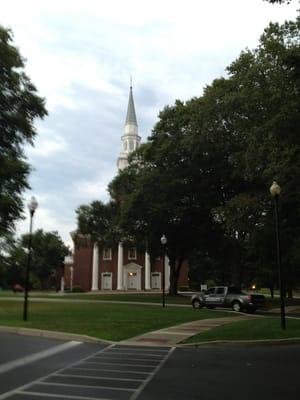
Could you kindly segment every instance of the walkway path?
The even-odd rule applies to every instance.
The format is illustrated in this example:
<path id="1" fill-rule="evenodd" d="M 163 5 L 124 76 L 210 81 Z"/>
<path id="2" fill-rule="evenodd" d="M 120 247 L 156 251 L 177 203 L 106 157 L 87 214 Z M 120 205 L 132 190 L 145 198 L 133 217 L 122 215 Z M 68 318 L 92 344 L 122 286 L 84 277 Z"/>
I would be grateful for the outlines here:
<path id="1" fill-rule="evenodd" d="M 154 331 L 125 340 L 120 342 L 120 344 L 133 345 L 164 346 L 173 346 L 177 344 L 187 338 L 194 335 L 214 328 L 228 323 L 233 322 L 249 319 L 253 317 L 241 315 L 243 316 L 236 316 L 220 318 L 204 319 L 190 322 Z"/>

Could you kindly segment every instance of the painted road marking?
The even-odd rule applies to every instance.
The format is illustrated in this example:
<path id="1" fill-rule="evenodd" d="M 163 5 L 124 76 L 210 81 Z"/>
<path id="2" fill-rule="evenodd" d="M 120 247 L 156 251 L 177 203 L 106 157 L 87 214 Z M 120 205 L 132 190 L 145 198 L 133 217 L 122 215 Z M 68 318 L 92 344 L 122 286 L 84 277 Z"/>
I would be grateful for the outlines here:
<path id="1" fill-rule="evenodd" d="M 57 375 L 64 377 L 77 378 L 97 379 L 105 379 L 121 381 L 126 381 L 139 382 L 143 381 L 143 379 L 127 378 L 122 378 L 108 377 L 110 378 L 104 377 L 95 376 L 91 375 L 69 374 L 64 373 L 64 374 L 61 373 Z"/>
<path id="2" fill-rule="evenodd" d="M 5 393 L 1 394 L 0 395 L 0 400 L 6 399 L 17 394 L 23 393 L 27 393 L 24 390 L 31 387 L 36 383 L 40 382 L 41 380 L 40 378 L 20 387 Z M 94 354 L 92 355 L 87 357 L 70 365 L 71 366 L 75 366 L 80 363 L 94 356 Z M 42 379 L 46 379 L 46 378 L 58 373 L 61 371 L 65 370 L 67 368 L 63 368 L 50 374 L 49 374 L 42 378 Z M 96 353 L 97 354 L 98 354 L 109 348 L 113 346 L 114 345 L 111 345 L 106 348 L 103 349 Z M 98 400 L 102 400 L 104 399 L 100 399 Z"/>
<path id="3" fill-rule="evenodd" d="M 96 368 L 92 368 L 76 367 L 72 367 L 71 370 L 79 370 L 86 371 L 97 372 L 101 371 L 101 373 L 106 372 L 110 372 L 126 374 L 133 374 L 146 375 L 149 373 L 145 372 L 138 371 L 120 370 L 116 369 Z"/>
<path id="4" fill-rule="evenodd" d="M 168 353 L 164 359 L 160 363 L 156 368 L 145 380 L 140 386 L 136 392 L 131 396 L 129 400 L 135 400 L 149 383 L 153 378 L 158 371 L 160 370 L 167 360 L 171 355 L 175 349 L 175 347 L 169 349 Z"/>
<path id="5" fill-rule="evenodd" d="M 163 359 L 165 357 L 161 356 L 158 358 L 153 359 L 148 357 L 146 359 L 144 356 L 138 357 L 140 355 L 134 355 L 134 357 L 130 357 L 130 361 L 139 361 L 144 362 L 142 361 L 151 362 L 155 363 Z M 108 358 L 112 360 L 116 359 L 117 360 L 126 360 L 127 358 L 121 355 L 111 354 L 110 354 L 105 357 L 106 358 Z M 102 359 L 102 357 L 101 356 L 97 356 L 96 359 Z"/>
<path id="6" fill-rule="evenodd" d="M 30 400 L 32 400 L 33 397 L 38 399 L 36 400 L 43 400 L 46 398 L 44 397 L 56 400 L 62 400 L 66 399 L 73 400 L 111 400 L 110 398 L 98 397 L 87 397 L 72 395 L 73 396 L 67 395 L 59 395 L 59 396 L 55 394 L 44 393 L 41 395 L 34 392 L 26 391 L 28 392 L 16 393 L 14 396 L 14 400 L 18 400 L 18 399 L 22 400 L 26 400 L 27 395 L 28 396 Z"/>
<path id="7" fill-rule="evenodd" d="M 82 360 L 15 390 L 0 396 L 0 400 L 13 398 L 22 400 L 30 397 L 39 400 L 47 397 L 58 400 L 66 399 L 83 400 L 135 400 L 149 383 L 171 355 L 175 348 L 161 348 L 157 350 L 150 347 L 141 346 L 133 348 L 119 345 L 111 345 L 106 348 Z M 148 357 L 153 355 L 154 359 Z"/>
<path id="8" fill-rule="evenodd" d="M 72 341 L 52 347 L 49 349 L 41 351 L 37 353 L 20 358 L 6 363 L 2 365 L 0 365 L 0 373 L 4 373 L 16 368 L 24 366 L 42 359 L 53 355 L 71 348 L 75 346 L 77 346 L 83 342 L 75 341 Z"/>

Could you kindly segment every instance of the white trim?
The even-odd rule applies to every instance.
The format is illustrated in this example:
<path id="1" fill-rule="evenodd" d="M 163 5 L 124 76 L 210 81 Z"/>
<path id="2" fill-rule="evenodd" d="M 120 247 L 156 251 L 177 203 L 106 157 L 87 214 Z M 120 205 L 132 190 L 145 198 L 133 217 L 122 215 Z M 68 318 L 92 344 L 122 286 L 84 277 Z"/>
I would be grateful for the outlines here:
<path id="1" fill-rule="evenodd" d="M 92 286 L 91 290 L 94 291 L 98 291 L 99 289 L 99 250 L 98 245 L 95 241 L 93 248 L 93 254 L 92 273 Z"/>
<path id="2" fill-rule="evenodd" d="M 137 251 L 136 247 L 130 247 L 128 250 L 128 260 L 136 260 L 137 258 Z M 130 255 L 130 251 L 134 250 L 132 251 L 134 251 L 134 255 L 132 258 Z"/>
<path id="3" fill-rule="evenodd" d="M 156 271 L 151 273 L 151 289 L 156 289 L 160 290 L 162 287 L 162 274 L 163 273 L 159 272 Z M 153 277 L 158 277 L 158 284 L 157 286 L 153 284 Z"/>
<path id="4" fill-rule="evenodd" d="M 170 261 L 167 255 L 165 257 L 165 290 L 169 290 L 170 288 Z"/>
<path id="5" fill-rule="evenodd" d="M 128 274 L 132 273 L 136 274 L 136 287 L 132 289 L 137 290 L 141 290 L 141 271 L 143 267 L 135 263 L 132 262 L 124 266 L 123 273 L 124 290 L 129 290 L 128 283 Z"/>
<path id="6" fill-rule="evenodd" d="M 117 274 L 117 290 L 123 290 L 123 246 L 121 242 L 118 245 L 118 255 Z"/>
<path id="7" fill-rule="evenodd" d="M 151 288 L 151 273 L 150 256 L 149 254 L 146 250 L 145 255 L 145 290 L 150 290 Z"/>
<path id="8" fill-rule="evenodd" d="M 102 272 L 101 275 L 101 290 L 112 290 L 112 272 Z M 105 277 L 110 277 L 110 282 L 109 287 L 104 287 L 104 281 Z"/>
<path id="9" fill-rule="evenodd" d="M 105 247 L 104 249 L 103 247 L 102 256 L 103 260 L 112 260 L 112 248 L 109 248 Z M 108 251 L 109 254 L 106 258 L 105 254 L 105 251 Z"/>

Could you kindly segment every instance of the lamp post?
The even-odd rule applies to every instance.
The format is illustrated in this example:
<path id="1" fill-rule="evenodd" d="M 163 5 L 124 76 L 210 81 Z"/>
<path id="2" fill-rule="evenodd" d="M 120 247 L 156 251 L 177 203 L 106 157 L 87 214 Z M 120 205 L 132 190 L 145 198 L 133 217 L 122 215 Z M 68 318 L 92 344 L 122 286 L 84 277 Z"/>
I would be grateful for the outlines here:
<path id="1" fill-rule="evenodd" d="M 23 314 L 23 321 L 27 321 L 28 298 L 29 272 L 30 274 L 31 253 L 32 232 L 32 220 L 36 209 L 38 205 L 38 202 L 33 195 L 28 205 L 28 207 L 30 214 L 30 226 L 29 233 L 28 250 L 28 254 L 26 270 L 25 281 L 24 305 Z"/>
<path id="2" fill-rule="evenodd" d="M 280 298 L 281 322 L 281 326 L 282 330 L 286 330 L 285 312 L 284 289 L 284 283 L 282 270 L 281 253 L 280 237 L 279 216 L 279 210 L 278 206 L 279 200 L 279 196 L 281 192 L 280 186 L 274 181 L 270 189 L 271 196 L 274 198 L 275 220 L 276 241 L 277 253 L 278 277 L 279 282 Z"/>
<path id="3" fill-rule="evenodd" d="M 163 247 L 163 261 L 162 278 L 162 306 L 165 307 L 165 257 L 166 249 L 167 239 L 165 235 L 163 233 L 163 236 L 161 238 L 161 243 Z"/>

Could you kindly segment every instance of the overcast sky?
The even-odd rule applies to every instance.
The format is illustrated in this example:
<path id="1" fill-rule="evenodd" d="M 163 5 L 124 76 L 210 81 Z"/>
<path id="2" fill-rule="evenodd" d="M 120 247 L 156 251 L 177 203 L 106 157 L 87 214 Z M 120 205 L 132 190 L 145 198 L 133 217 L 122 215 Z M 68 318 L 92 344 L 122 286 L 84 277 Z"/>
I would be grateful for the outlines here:
<path id="1" fill-rule="evenodd" d="M 131 75 L 133 79 L 133 90 L 140 135 L 143 141 L 148 137 L 160 111 L 165 105 L 174 103 L 175 99 L 185 100 L 201 94 L 204 86 L 211 83 L 213 79 L 225 75 L 225 68 L 247 47 L 251 49 L 256 47 L 261 34 L 270 21 L 282 22 L 287 19 L 295 19 L 299 5 L 297 0 L 290 5 L 272 5 L 262 0 L 154 0 L 150 1 L 120 0 L 0 0 L 0 24 L 13 30 L 15 43 L 27 60 L 26 71 L 39 90 L 39 94 L 45 98 L 49 116 L 42 121 L 37 121 L 38 135 L 34 148 L 27 148 L 28 159 L 34 170 L 30 177 L 31 191 L 24 193 L 25 202 L 34 194 L 39 203 L 34 222 L 34 229 L 57 230 L 67 244 L 71 244 L 69 232 L 76 228 L 76 208 L 97 199 L 108 201 L 107 186 L 117 172 L 116 162 L 121 146 L 121 137 L 124 127 Z M 18 233 L 27 232 L 29 223 L 27 219 L 18 225 Z"/>

